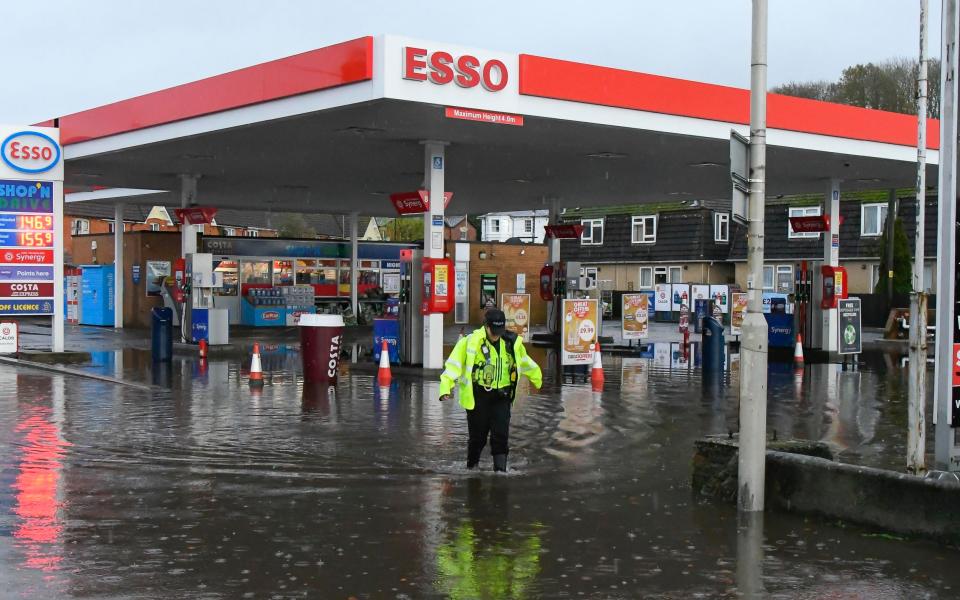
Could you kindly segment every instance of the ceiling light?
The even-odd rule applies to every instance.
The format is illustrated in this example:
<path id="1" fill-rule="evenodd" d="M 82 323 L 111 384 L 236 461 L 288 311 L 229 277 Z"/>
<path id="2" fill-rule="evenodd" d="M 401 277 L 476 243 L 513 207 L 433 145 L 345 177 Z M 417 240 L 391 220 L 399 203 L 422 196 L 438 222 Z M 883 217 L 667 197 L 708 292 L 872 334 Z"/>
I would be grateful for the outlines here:
<path id="1" fill-rule="evenodd" d="M 358 135 L 369 135 L 385 133 L 386 129 L 368 127 L 354 126 L 350 126 L 336 131 L 339 133 L 350 133 Z"/>
<path id="2" fill-rule="evenodd" d="M 690 163 L 686 166 L 694 168 L 713 167 L 722 167 L 726 165 L 720 163 L 708 161 L 701 161 L 703 162 Z"/>
<path id="3" fill-rule="evenodd" d="M 181 159 L 188 160 L 214 160 L 215 156 L 207 154 L 192 154 L 189 153 L 181 155 Z"/>
<path id="4" fill-rule="evenodd" d="M 628 155 L 624 153 L 604 151 L 592 153 L 585 155 L 589 158 L 606 159 L 619 159 L 626 158 Z"/>
<path id="5" fill-rule="evenodd" d="M 878 183 L 882 181 L 880 178 L 860 178 L 855 180 L 858 182 L 863 183 Z"/>

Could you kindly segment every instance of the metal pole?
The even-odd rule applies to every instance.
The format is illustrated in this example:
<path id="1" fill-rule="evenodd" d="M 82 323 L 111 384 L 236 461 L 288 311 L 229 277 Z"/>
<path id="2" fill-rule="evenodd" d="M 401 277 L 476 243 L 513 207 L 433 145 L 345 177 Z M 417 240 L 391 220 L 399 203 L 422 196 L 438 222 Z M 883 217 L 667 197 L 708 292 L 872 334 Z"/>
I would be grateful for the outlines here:
<path id="1" fill-rule="evenodd" d="M 956 470 L 960 468 L 955 459 L 955 438 L 951 423 L 955 389 L 952 385 L 953 345 L 957 341 L 958 327 L 954 320 L 956 284 L 956 246 L 957 190 L 956 174 L 957 164 L 957 82 L 956 78 L 958 30 L 957 0 L 944 0 L 942 7 L 942 33 L 941 102 L 938 202 L 939 210 L 937 307 L 936 320 L 937 324 L 935 385 L 936 463 L 938 469 Z"/>
<path id="2" fill-rule="evenodd" d="M 926 140 L 927 86 L 927 45 L 926 38 L 927 16 L 927 0 L 920 0 L 920 53 L 918 73 L 918 115 L 917 152 L 915 256 L 910 313 L 910 324 L 908 416 L 907 472 L 921 474 L 926 470 L 925 461 L 925 421 L 927 336 L 926 327 L 927 297 L 924 288 L 924 256 Z"/>
<path id="3" fill-rule="evenodd" d="M 118 202 L 115 206 L 114 217 L 114 291 L 115 295 L 114 302 L 114 318 L 115 322 L 114 327 L 118 329 L 124 328 L 124 253 L 123 249 L 124 239 L 123 217 L 124 211 L 124 204 Z"/>
<path id="4" fill-rule="evenodd" d="M 738 510 L 745 512 L 762 511 L 764 507 L 768 333 L 766 321 L 762 313 L 764 245 L 767 61 L 767 0 L 753 0 L 752 23 L 750 134 L 748 266 L 748 308 L 742 325 L 740 403 L 740 424 L 738 470 Z"/>
<path id="5" fill-rule="evenodd" d="M 350 212 L 350 231 L 351 254 L 350 271 L 351 292 L 350 294 L 351 304 L 351 309 L 355 319 L 359 319 L 358 288 L 358 270 L 359 266 L 358 251 L 358 212 Z"/>
<path id="6" fill-rule="evenodd" d="M 913 279 L 913 293 L 911 297 L 910 383 L 908 409 L 908 444 L 907 471 L 921 474 L 925 469 L 925 429 L 926 363 L 927 350 L 926 337 L 927 298 L 924 287 L 924 246 L 926 179 L 925 175 L 926 163 L 927 64 L 926 28 L 927 24 L 927 0 L 921 0 L 920 39 L 920 54 L 918 78 L 918 151 L 916 189 L 916 215 L 915 260 Z"/>
<path id="7" fill-rule="evenodd" d="M 886 235 L 886 258 L 885 265 L 887 270 L 886 289 L 886 306 L 888 314 L 893 307 L 893 282 L 894 238 L 895 222 L 898 210 L 897 194 L 895 188 L 891 188 L 888 195 L 887 214 L 886 222 L 884 224 Z"/>

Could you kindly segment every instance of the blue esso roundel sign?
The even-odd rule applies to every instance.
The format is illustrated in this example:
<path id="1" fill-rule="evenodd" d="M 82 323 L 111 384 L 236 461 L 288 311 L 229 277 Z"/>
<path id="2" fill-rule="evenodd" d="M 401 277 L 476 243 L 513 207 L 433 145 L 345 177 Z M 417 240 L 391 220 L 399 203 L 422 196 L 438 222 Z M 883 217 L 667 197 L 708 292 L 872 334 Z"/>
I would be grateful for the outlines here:
<path id="1" fill-rule="evenodd" d="M 34 131 L 21 131 L 12 134 L 5 138 L 0 145 L 0 157 L 6 165 L 17 171 L 25 173 L 43 173 L 55 167 L 59 163 L 61 151 L 58 143 L 48 135 Z"/>

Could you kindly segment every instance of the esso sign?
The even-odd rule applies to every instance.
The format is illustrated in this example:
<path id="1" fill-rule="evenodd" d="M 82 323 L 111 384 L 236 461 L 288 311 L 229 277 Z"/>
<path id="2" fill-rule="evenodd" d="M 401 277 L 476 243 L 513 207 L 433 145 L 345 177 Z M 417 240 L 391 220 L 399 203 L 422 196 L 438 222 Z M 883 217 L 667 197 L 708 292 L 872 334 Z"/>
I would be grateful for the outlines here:
<path id="1" fill-rule="evenodd" d="M 61 153 L 59 145 L 55 140 L 43 133 L 32 131 L 20 131 L 12 134 L 5 138 L 0 146 L 0 156 L 5 164 L 14 170 L 25 173 L 40 173 L 50 170 L 58 165 Z"/>
<path id="2" fill-rule="evenodd" d="M 439 85 L 454 83 L 459 87 L 472 88 L 478 85 L 491 92 L 498 92 L 505 88 L 509 79 L 507 67 L 502 60 L 492 59 L 482 62 L 476 57 L 471 55 L 453 56 L 450 52 L 440 51 L 431 52 L 423 48 L 405 47 L 403 51 L 404 62 L 403 69 L 403 78 L 414 81 L 427 81 Z"/>

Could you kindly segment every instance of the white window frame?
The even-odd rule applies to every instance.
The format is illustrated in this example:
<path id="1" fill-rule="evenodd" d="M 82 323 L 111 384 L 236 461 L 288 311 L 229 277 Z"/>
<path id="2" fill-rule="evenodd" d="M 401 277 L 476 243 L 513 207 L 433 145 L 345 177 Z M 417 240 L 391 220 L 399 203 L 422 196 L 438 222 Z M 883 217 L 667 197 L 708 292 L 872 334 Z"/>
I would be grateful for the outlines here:
<path id="1" fill-rule="evenodd" d="M 223 230 L 223 235 L 226 236 L 233 237 L 231 236 L 236 236 L 236 229 L 233 227 L 224 227 Z"/>
<path id="2" fill-rule="evenodd" d="M 151 232 L 152 231 L 160 231 L 161 224 L 157 223 L 151 223 L 149 224 Z"/>
<path id="3" fill-rule="evenodd" d="M 496 233 L 499 234 L 500 232 L 500 219 L 496 217 L 491 217 L 488 219 L 490 226 L 490 236 Z"/>
<path id="4" fill-rule="evenodd" d="M 774 283 L 776 292 L 785 293 L 792 293 L 794 286 L 794 281 L 795 273 L 793 264 L 781 264 L 776 266 Z M 785 289 L 780 287 L 780 274 L 789 272 L 790 276 L 788 280 L 788 285 Z"/>
<path id="5" fill-rule="evenodd" d="M 90 220 L 82 218 L 77 218 L 73 220 L 71 227 L 71 235 L 82 235 L 89 234 L 90 228 Z"/>
<path id="6" fill-rule="evenodd" d="M 789 217 L 812 216 L 820 216 L 822 213 L 822 207 L 818 205 L 816 206 L 794 207 L 788 207 L 788 239 L 815 239 L 820 237 L 820 232 L 808 232 L 800 233 L 794 232 L 789 221 Z"/>
<path id="7" fill-rule="evenodd" d="M 656 285 L 656 279 L 658 275 L 662 275 L 665 279 L 664 283 L 670 283 L 670 272 L 668 268 L 664 266 L 654 267 L 654 285 Z"/>
<path id="8" fill-rule="evenodd" d="M 763 265 L 762 286 L 762 291 L 775 291 L 776 275 L 776 269 L 775 265 Z M 769 274 L 769 285 L 768 282 L 768 272 Z"/>
<path id="9" fill-rule="evenodd" d="M 872 203 L 861 205 L 861 237 L 879 237 L 882 235 L 884 227 L 884 213 L 888 206 L 886 203 Z M 870 232 L 866 231 L 866 213 L 868 209 L 876 209 L 878 213 L 877 218 L 877 232 Z"/>
<path id="10" fill-rule="evenodd" d="M 881 272 L 879 263 L 875 263 L 870 265 L 870 281 L 868 293 L 872 293 L 876 286 L 879 282 Z"/>
<path id="11" fill-rule="evenodd" d="M 730 223 L 730 214 L 725 212 L 716 212 L 714 215 L 714 241 L 721 243 L 729 243 Z"/>
<path id="12" fill-rule="evenodd" d="M 115 221 L 109 221 L 108 224 L 108 232 L 112 234 L 116 232 L 116 225 Z"/>
<path id="13" fill-rule="evenodd" d="M 581 219 L 581 224 L 584 228 L 580 239 L 581 245 L 603 245 L 604 225 L 604 218 L 598 218 L 596 219 Z M 600 237 L 599 241 L 593 239 L 593 228 L 599 224 L 600 231 Z M 588 232 L 590 233 L 590 238 L 585 237 Z"/>
<path id="14" fill-rule="evenodd" d="M 253 229 L 247 229 L 244 233 L 244 237 L 257 238 L 259 238 L 259 230 Z"/>
<path id="15" fill-rule="evenodd" d="M 644 215 L 640 216 L 633 216 L 631 222 L 631 242 L 634 244 L 649 244 L 656 243 L 657 215 Z M 638 238 L 637 234 L 637 226 L 639 225 L 642 232 Z"/>
<path id="16" fill-rule="evenodd" d="M 680 266 L 669 266 L 668 269 L 668 282 L 672 284 L 677 283 L 683 283 L 683 268 Z M 673 275 L 675 270 L 679 275 L 675 281 Z"/>
<path id="17" fill-rule="evenodd" d="M 653 267 L 640 267 L 639 272 L 638 289 L 654 289 L 654 271 Z M 649 275 L 647 285 L 644 284 L 644 275 L 645 271 Z"/>
<path id="18" fill-rule="evenodd" d="M 533 234 L 534 230 L 534 221 L 530 218 L 525 218 L 523 224 L 523 234 Z"/>

